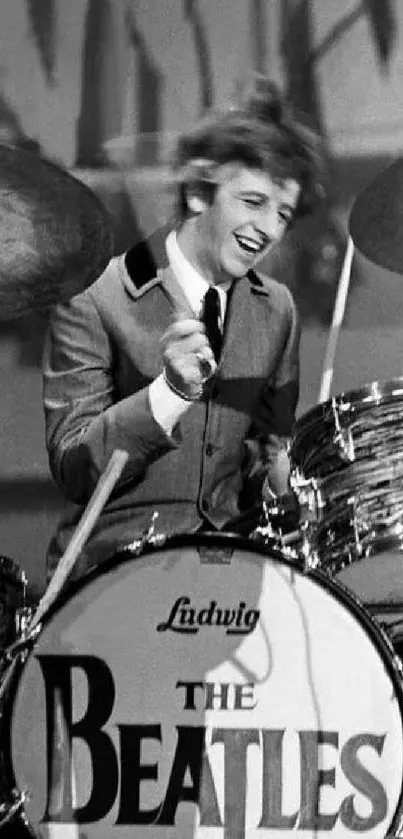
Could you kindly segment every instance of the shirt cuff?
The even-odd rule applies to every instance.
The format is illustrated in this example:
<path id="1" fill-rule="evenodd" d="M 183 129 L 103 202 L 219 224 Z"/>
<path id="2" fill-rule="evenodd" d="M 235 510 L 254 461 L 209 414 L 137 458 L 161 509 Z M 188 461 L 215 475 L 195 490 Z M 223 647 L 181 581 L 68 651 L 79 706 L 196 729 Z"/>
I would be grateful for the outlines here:
<path id="1" fill-rule="evenodd" d="M 149 387 L 149 396 L 151 411 L 154 418 L 168 436 L 172 436 L 172 432 L 174 427 L 181 417 L 188 409 L 191 403 L 183 399 L 172 391 L 166 383 L 162 374 L 153 381 Z"/>

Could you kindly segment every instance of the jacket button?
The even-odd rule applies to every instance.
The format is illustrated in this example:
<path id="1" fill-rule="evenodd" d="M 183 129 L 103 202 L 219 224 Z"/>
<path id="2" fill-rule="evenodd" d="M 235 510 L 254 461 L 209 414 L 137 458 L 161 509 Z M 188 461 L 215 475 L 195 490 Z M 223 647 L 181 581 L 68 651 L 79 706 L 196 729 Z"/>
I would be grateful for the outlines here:
<path id="1" fill-rule="evenodd" d="M 210 457 L 213 453 L 213 445 L 210 443 L 209 442 L 206 446 L 205 451 L 206 455 Z"/>

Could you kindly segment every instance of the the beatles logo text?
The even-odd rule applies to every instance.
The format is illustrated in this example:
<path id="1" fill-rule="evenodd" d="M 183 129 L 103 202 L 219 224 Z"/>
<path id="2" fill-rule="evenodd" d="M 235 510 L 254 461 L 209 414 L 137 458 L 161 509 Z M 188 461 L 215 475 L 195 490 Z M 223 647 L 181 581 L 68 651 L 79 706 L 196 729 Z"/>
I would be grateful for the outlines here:
<path id="1" fill-rule="evenodd" d="M 361 834 L 381 823 L 388 815 L 388 799 L 382 783 L 361 761 L 361 751 L 379 761 L 384 749 L 386 734 L 367 731 L 357 733 L 342 742 L 339 731 L 272 728 L 234 728 L 226 726 L 174 725 L 176 733 L 169 778 L 163 791 L 158 787 L 159 769 L 158 753 L 164 755 L 164 725 L 160 722 L 121 721 L 106 728 L 115 707 L 116 690 L 112 672 L 102 659 L 92 656 L 38 655 L 38 660 L 44 679 L 46 704 L 47 780 L 48 797 L 42 821 L 96 823 L 104 819 L 116 808 L 115 826 L 142 825 L 146 836 L 146 825 L 174 826 L 182 802 L 194 803 L 201 827 L 222 828 L 222 839 L 244 839 L 248 821 L 247 804 L 249 749 L 253 745 L 257 778 L 254 792 L 260 796 L 256 828 L 275 833 L 285 830 L 337 831 L 338 825 Z M 218 712 L 237 710 L 245 713 L 255 707 L 254 685 L 226 685 L 209 683 L 177 681 L 175 694 L 183 712 L 199 712 L 218 703 Z M 71 764 L 72 744 L 77 738 L 86 744 L 92 766 L 90 794 L 84 804 L 74 810 L 72 791 L 74 770 Z M 84 714 L 77 720 L 74 706 L 73 671 L 78 668 L 84 674 L 88 687 L 88 703 Z M 287 773 L 299 773 L 299 803 L 292 808 L 284 806 L 283 790 L 287 785 Z M 336 778 L 342 775 L 349 784 L 332 809 L 321 804 L 321 789 L 333 787 L 336 801 Z M 223 771 L 219 780 L 223 803 L 219 807 L 218 780 L 212 768 L 212 753 L 217 743 L 223 751 Z M 298 761 L 286 759 L 285 740 L 295 742 Z M 326 769 L 321 768 L 322 749 L 327 749 Z M 154 760 L 144 757 L 152 741 Z M 365 800 L 364 814 L 357 801 L 357 797 Z M 51 796 L 55 778 L 57 782 L 57 797 Z M 145 805 L 144 788 L 148 791 L 148 806 Z"/>

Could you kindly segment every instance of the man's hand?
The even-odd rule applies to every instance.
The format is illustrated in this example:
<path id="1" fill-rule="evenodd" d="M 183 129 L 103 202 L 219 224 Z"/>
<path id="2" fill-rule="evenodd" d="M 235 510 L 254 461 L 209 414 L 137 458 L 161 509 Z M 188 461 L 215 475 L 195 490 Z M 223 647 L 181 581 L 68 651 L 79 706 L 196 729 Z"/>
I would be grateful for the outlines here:
<path id="1" fill-rule="evenodd" d="M 214 374 L 217 366 L 202 323 L 196 319 L 186 319 L 178 320 L 170 326 L 161 339 L 161 344 L 165 377 L 168 384 L 178 394 L 191 401 L 197 400 L 201 395 L 204 382 Z"/>

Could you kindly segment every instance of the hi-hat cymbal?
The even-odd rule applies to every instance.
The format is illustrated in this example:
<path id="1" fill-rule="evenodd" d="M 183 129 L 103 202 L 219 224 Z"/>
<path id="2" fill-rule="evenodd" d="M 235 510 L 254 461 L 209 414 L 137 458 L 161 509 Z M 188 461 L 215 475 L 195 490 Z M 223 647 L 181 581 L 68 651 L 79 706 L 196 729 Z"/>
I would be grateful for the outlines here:
<path id="1" fill-rule="evenodd" d="M 370 262 L 394 272 L 403 274 L 403 157 L 396 160 L 372 180 L 357 197 L 351 211 L 349 221 L 349 231 L 355 246 Z"/>
<path id="2" fill-rule="evenodd" d="M 64 170 L 34 153 L 0 144 L 0 321 L 11 320 L 39 308 L 46 308 L 69 299 L 89 286 L 103 271 L 112 255 L 113 245 L 112 228 L 106 209 L 90 189 Z"/>

